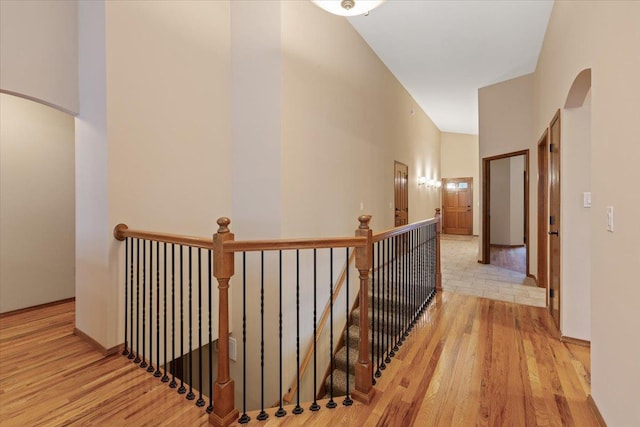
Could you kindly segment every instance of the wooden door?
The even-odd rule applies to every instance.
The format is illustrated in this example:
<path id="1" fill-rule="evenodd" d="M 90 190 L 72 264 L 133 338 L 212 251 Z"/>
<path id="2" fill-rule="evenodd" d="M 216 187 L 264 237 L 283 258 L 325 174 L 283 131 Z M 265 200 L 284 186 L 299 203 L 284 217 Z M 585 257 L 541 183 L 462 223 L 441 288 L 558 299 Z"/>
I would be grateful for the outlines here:
<path id="1" fill-rule="evenodd" d="M 548 165 L 549 153 L 548 130 L 546 130 L 538 143 L 538 199 L 537 212 L 538 234 L 538 246 L 537 250 L 538 256 L 538 265 L 537 269 L 538 279 L 538 286 L 546 289 L 548 285 L 548 227 L 549 223 L 548 202 Z"/>
<path id="2" fill-rule="evenodd" d="M 402 163 L 396 161 L 394 169 L 394 189 L 395 211 L 395 225 L 396 227 L 408 224 L 408 166 Z"/>
<path id="3" fill-rule="evenodd" d="M 560 174 L 560 158 L 561 142 L 560 111 L 558 111 L 551 122 L 549 129 L 550 134 L 549 165 L 549 229 L 548 233 L 549 237 L 549 309 L 556 324 L 560 329 L 560 308 L 561 286 L 561 250 L 560 193 L 561 189 Z"/>
<path id="4" fill-rule="evenodd" d="M 444 193 L 443 194 L 443 232 L 447 234 L 472 235 L 473 231 L 473 178 L 448 178 L 443 180 Z"/>

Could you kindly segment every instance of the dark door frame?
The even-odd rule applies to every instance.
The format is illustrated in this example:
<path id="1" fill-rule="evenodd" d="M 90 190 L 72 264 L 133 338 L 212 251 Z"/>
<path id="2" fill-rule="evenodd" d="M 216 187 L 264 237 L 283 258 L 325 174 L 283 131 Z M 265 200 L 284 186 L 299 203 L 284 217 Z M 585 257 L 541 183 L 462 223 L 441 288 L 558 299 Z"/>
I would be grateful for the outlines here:
<path id="1" fill-rule="evenodd" d="M 480 262 L 484 264 L 490 264 L 490 220 L 489 222 L 490 213 L 489 209 L 490 203 L 490 161 L 497 160 L 524 155 L 525 159 L 524 172 L 525 170 L 525 183 L 524 202 L 525 206 L 524 213 L 524 220 L 525 224 L 524 231 L 524 235 L 526 255 L 526 275 L 530 277 L 529 268 L 529 252 L 530 248 L 529 227 L 529 149 L 488 157 L 482 159 L 482 250 L 482 254 Z"/>
<path id="2" fill-rule="evenodd" d="M 549 214 L 548 197 L 549 143 L 549 130 L 547 127 L 537 144 L 538 150 L 538 191 L 537 222 L 538 226 L 537 247 L 537 283 L 539 287 L 547 288 L 548 284 L 548 263 L 549 259 L 548 238 L 548 222 Z M 548 291 L 546 295 L 548 299 Z"/>

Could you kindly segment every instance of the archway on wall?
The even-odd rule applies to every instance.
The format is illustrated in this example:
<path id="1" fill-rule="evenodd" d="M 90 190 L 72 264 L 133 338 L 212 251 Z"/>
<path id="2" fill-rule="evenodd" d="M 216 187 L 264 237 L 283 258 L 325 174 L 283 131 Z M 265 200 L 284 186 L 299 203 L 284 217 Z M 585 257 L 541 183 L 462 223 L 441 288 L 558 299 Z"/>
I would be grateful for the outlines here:
<path id="1" fill-rule="evenodd" d="M 75 155 L 74 117 L 61 110 L 25 96 L 16 96 L 0 90 L 0 206 L 0 233 L 2 237 L 0 252 L 0 295 L 0 314 L 73 297 L 75 293 Z"/>
<path id="2" fill-rule="evenodd" d="M 590 249 L 591 203 L 591 69 L 583 69 L 576 77 L 567 95 L 562 113 L 562 187 L 560 196 L 561 204 L 562 244 L 560 250 L 560 275 L 562 284 L 559 301 L 560 309 L 560 325 L 561 335 L 566 339 L 590 342 L 591 277 L 589 268 L 584 267 L 590 265 L 591 253 Z"/>

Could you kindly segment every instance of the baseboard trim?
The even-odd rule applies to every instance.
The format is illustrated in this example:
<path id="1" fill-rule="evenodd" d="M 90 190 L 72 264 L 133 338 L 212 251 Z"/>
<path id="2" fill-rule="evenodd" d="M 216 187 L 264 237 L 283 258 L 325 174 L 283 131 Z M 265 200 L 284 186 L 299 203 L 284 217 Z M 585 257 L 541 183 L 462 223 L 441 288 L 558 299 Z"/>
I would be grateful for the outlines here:
<path id="1" fill-rule="evenodd" d="M 524 244 L 514 245 L 493 244 L 490 244 L 490 247 L 501 248 L 518 248 L 525 247 L 525 245 Z"/>
<path id="2" fill-rule="evenodd" d="M 562 335 L 560 337 L 560 341 L 563 342 L 572 344 L 576 345 L 590 348 L 590 341 L 586 340 L 579 339 Z"/>
<path id="3" fill-rule="evenodd" d="M 123 350 L 125 344 L 119 344 L 115 346 L 108 349 L 103 346 L 98 342 L 90 336 L 79 329 L 78 328 L 74 328 L 73 334 L 89 344 L 97 351 L 104 355 L 106 357 L 119 353 Z"/>
<path id="4" fill-rule="evenodd" d="M 0 318 L 21 314 L 36 310 L 54 306 L 71 302 L 75 302 L 75 297 L 71 297 L 73 298 L 69 298 L 51 302 L 38 305 L 10 311 L 4 313 L 0 313 Z"/>
<path id="5" fill-rule="evenodd" d="M 587 403 L 598 422 L 601 427 L 607 427 L 606 421 L 605 421 L 594 400 L 591 394 L 590 393 L 587 397 Z"/>

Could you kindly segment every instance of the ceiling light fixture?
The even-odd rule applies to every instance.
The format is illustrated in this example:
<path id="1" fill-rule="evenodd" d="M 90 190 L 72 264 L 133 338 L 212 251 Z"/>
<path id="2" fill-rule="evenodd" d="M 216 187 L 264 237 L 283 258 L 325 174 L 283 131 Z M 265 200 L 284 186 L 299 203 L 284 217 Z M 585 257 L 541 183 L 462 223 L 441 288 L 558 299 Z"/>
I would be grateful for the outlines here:
<path id="1" fill-rule="evenodd" d="M 381 4 L 386 0 L 312 0 L 313 3 L 324 10 L 333 14 L 344 16 L 350 16 L 365 15 Z"/>

